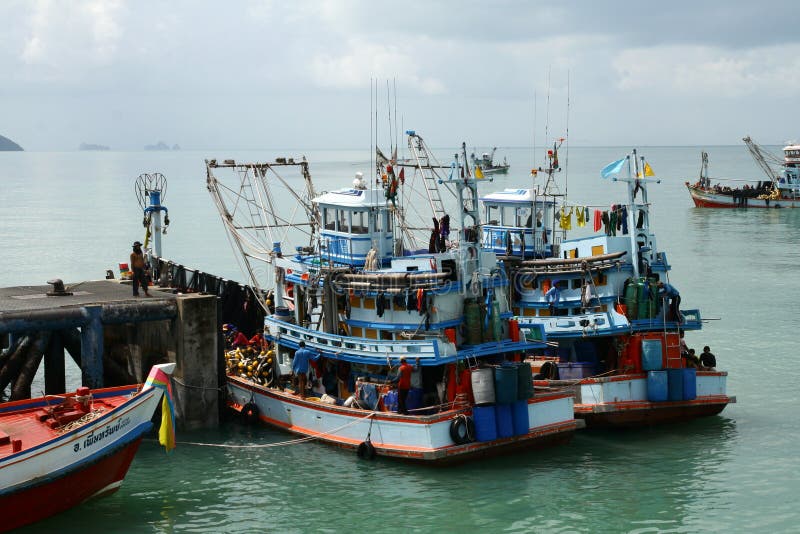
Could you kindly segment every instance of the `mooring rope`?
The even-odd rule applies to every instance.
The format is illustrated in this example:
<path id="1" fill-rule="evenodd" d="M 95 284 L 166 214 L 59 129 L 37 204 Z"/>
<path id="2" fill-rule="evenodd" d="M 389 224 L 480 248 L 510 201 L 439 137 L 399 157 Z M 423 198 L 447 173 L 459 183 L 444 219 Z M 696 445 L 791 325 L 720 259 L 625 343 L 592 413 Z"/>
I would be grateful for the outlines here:
<path id="1" fill-rule="evenodd" d="M 299 444 L 315 440 L 339 431 L 367 419 L 375 416 L 377 412 L 371 412 L 363 417 L 350 422 L 346 424 L 316 436 L 311 436 L 280 442 L 264 444 L 251 444 L 241 445 L 227 444 L 211 443 L 193 442 L 177 441 L 176 444 L 224 448 L 247 449 L 260 449 L 278 447 Z"/>

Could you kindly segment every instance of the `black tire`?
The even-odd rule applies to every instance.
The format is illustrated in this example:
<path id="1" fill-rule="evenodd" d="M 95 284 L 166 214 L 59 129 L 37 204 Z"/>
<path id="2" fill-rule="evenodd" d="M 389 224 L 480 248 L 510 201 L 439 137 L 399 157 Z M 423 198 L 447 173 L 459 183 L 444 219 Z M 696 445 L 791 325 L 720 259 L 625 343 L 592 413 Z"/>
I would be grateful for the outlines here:
<path id="1" fill-rule="evenodd" d="M 373 460 L 376 454 L 375 449 L 376 448 L 372 445 L 371 441 L 367 440 L 359 444 L 357 450 L 357 454 L 359 458 L 369 460 Z"/>
<path id="2" fill-rule="evenodd" d="M 474 422 L 472 418 L 464 415 L 460 415 L 455 417 L 452 421 L 450 427 L 450 435 L 452 440 L 457 444 L 463 444 L 468 443 L 474 440 L 475 433 Z"/>
<path id="3" fill-rule="evenodd" d="M 242 407 L 241 413 L 244 420 L 247 424 L 256 424 L 259 420 L 259 412 L 258 408 L 255 403 L 249 402 Z"/>
<path id="4" fill-rule="evenodd" d="M 558 367 L 553 361 L 547 361 L 543 363 L 539 374 L 543 376 L 546 380 L 558 380 L 559 376 L 558 371 Z"/>

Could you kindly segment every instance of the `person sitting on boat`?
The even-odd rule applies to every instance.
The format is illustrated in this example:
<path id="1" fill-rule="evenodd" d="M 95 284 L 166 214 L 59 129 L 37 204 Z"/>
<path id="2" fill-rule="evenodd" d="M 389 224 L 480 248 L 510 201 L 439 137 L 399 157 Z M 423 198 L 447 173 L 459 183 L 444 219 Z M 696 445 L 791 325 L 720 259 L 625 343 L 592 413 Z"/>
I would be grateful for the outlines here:
<path id="1" fill-rule="evenodd" d="M 320 356 L 319 352 L 305 348 L 305 342 L 300 340 L 298 349 L 295 353 L 292 362 L 292 370 L 296 384 L 296 392 L 300 397 L 304 399 L 306 395 L 307 382 L 307 378 L 309 370 L 309 362 L 318 360 Z"/>
<path id="2" fill-rule="evenodd" d="M 680 301 L 680 295 L 677 289 L 670 284 L 659 281 L 658 284 L 658 295 L 663 299 L 669 299 L 669 313 L 666 320 L 673 320 L 681 323 L 681 318 L 679 309 Z"/>
<path id="3" fill-rule="evenodd" d="M 700 359 L 696 356 L 696 352 L 693 348 L 688 350 L 683 356 L 685 360 L 685 368 L 700 368 Z"/>
<path id="4" fill-rule="evenodd" d="M 703 351 L 699 358 L 700 367 L 703 369 L 712 370 L 716 367 L 716 359 L 714 354 L 710 352 L 710 346 L 704 346 Z"/>
<path id="5" fill-rule="evenodd" d="M 421 363 L 419 358 L 416 359 L 415 365 L 408 364 L 405 357 L 400 357 L 400 366 L 398 372 L 397 384 L 398 398 L 398 408 L 397 413 L 407 415 L 408 413 L 406 402 L 411 386 L 412 374 L 416 368 Z"/>

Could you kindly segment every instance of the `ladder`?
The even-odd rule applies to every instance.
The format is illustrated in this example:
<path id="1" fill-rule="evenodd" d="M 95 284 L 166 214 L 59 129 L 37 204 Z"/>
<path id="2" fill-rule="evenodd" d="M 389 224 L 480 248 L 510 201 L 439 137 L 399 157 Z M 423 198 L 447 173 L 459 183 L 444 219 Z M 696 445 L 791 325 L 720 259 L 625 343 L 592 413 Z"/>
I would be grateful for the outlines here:
<path id="1" fill-rule="evenodd" d="M 427 197 L 429 201 L 433 216 L 440 220 L 446 213 L 438 186 L 439 177 L 431 164 L 432 158 L 437 168 L 441 167 L 432 157 L 428 148 L 422 137 L 413 132 L 413 131 L 408 132 L 408 143 L 409 149 L 416 163 L 416 168 L 415 172 L 419 171 L 422 177 Z"/>

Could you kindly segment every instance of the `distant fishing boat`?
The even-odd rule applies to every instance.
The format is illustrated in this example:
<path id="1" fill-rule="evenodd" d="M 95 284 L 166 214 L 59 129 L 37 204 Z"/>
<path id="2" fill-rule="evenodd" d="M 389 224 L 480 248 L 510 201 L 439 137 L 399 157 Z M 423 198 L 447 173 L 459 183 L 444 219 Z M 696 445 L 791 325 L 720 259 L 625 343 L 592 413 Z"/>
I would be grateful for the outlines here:
<path id="1" fill-rule="evenodd" d="M 10 530 L 33 523 L 76 506 L 89 499 L 112 493 L 119 489 L 143 437 L 152 427 L 151 419 L 162 398 L 175 364 L 161 364 L 153 367 L 145 384 L 98 389 L 79 388 L 76 392 L 0 404 L 0 530 Z"/>
<path id="2" fill-rule="evenodd" d="M 574 418 L 571 392 L 534 391 L 530 365 L 520 361 L 522 352 L 544 347 L 543 342 L 522 340 L 505 297 L 508 286 L 494 253 L 479 251 L 477 183 L 466 165 L 466 151 L 449 167 L 436 164 L 420 136 L 407 131 L 413 161 L 422 162 L 412 176 L 405 176 L 406 166 L 396 176 L 391 159 L 381 166 L 377 179 L 366 182 L 358 175 L 352 187 L 315 195 L 305 161 L 301 165 L 308 189 L 292 193 L 305 213 L 310 245 L 292 247 L 293 253 L 282 253 L 283 246 L 275 241 L 270 261 L 274 267 L 273 306 L 265 322 L 266 347 L 260 351 L 230 350 L 227 356 L 229 406 L 247 416 L 303 437 L 354 450 L 362 457 L 381 456 L 432 463 L 446 463 L 565 442 L 582 423 Z M 277 204 L 250 193 L 276 181 L 265 177 L 281 170 L 279 165 L 207 162 L 209 187 L 226 225 L 233 225 L 245 263 L 253 257 L 246 233 L 259 226 L 289 225 L 289 218 L 247 204 L 269 207 Z M 289 384 L 292 364 L 302 347 L 321 357 L 311 365 L 308 393 L 300 382 Z M 456 194 L 458 227 L 452 229 L 438 187 L 441 183 Z M 233 170 L 243 196 L 224 198 L 228 189 L 216 175 L 226 166 Z M 394 378 L 403 357 L 414 366 L 410 389 L 401 388 Z M 256 213 L 253 222 L 236 218 Z M 412 218 L 413 210 L 422 210 L 423 218 Z"/>
<path id="3" fill-rule="evenodd" d="M 634 153 L 604 168 L 602 177 L 627 184 L 628 202 L 614 204 L 608 211 L 591 215 L 586 207 L 567 202 L 554 185 L 555 165 L 545 167 L 546 184 L 532 189 L 507 190 L 482 196 L 485 218 L 490 223 L 483 226 L 482 249 L 497 252 L 511 281 L 510 305 L 521 330 L 536 340 L 542 328 L 550 347 L 533 355 L 536 385 L 556 391 L 569 390 L 575 394 L 575 414 L 590 426 L 636 426 L 716 414 L 736 399 L 726 394 L 727 373 L 710 367 L 699 369 L 682 353 L 682 332 L 701 329 L 700 310 L 683 310 L 658 294 L 659 282 L 668 282 L 669 265 L 665 253 L 657 248 L 655 235 L 650 230 L 648 183 L 657 183 L 650 165 Z M 595 233 L 585 238 L 566 239 L 575 214 L 578 226 L 593 225 Z M 628 177 L 619 176 L 627 166 Z"/>
<path id="4" fill-rule="evenodd" d="M 759 182 L 755 185 L 732 187 L 726 185 L 712 184 L 708 174 L 708 156 L 706 152 L 702 152 L 701 170 L 699 180 L 694 183 L 686 182 L 686 186 L 696 207 L 705 208 L 793 208 L 800 207 L 800 145 L 796 144 L 788 145 L 783 148 L 784 157 L 782 161 L 774 156 L 752 141 L 749 136 L 743 139 L 755 161 L 766 175 L 769 180 Z"/>
<path id="5" fill-rule="evenodd" d="M 494 162 L 494 157 L 497 147 L 494 147 L 490 153 L 483 153 L 479 158 L 474 152 L 470 154 L 470 159 L 473 166 L 476 170 L 476 174 L 478 173 L 477 169 L 480 169 L 480 173 L 484 175 L 501 174 L 506 174 L 510 166 L 504 156 L 502 164 Z"/>

